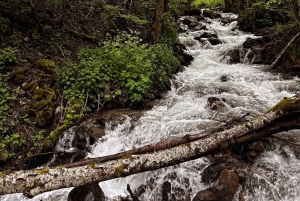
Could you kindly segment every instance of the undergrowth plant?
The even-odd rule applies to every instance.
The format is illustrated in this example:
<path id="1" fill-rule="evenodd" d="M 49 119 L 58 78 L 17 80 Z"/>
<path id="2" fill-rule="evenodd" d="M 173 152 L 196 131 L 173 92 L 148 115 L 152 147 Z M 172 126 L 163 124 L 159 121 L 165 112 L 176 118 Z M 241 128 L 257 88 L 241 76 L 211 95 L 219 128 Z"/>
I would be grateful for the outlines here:
<path id="1" fill-rule="evenodd" d="M 2 75 L 0 74 L 0 108 L 0 133 L 4 133 L 6 130 L 5 126 L 4 128 L 4 123 L 6 119 L 7 111 L 9 108 L 9 102 L 12 98 L 9 93 L 7 84 L 3 81 Z"/>
<path id="2" fill-rule="evenodd" d="M 223 5 L 224 4 L 224 0 L 195 0 L 193 3 L 194 6 L 199 8 L 200 7 L 205 7 L 212 8 Z"/>
<path id="3" fill-rule="evenodd" d="M 117 96 L 121 95 L 126 97 L 132 102 L 142 100 L 144 96 L 151 88 L 164 89 L 167 82 L 172 73 L 178 72 L 180 64 L 178 60 L 173 54 L 172 47 L 168 44 L 158 44 L 151 46 L 141 43 L 141 39 L 135 36 L 126 34 L 123 34 L 105 42 L 102 47 L 93 49 L 87 48 L 81 49 L 78 54 L 78 63 L 68 62 L 59 70 L 58 83 L 63 87 L 65 95 L 69 101 L 81 101 L 83 107 L 86 101 L 91 100 L 96 100 L 102 104 L 113 99 Z"/>
<path id="4" fill-rule="evenodd" d="M 15 48 L 9 47 L 8 47 L 4 48 L 4 49 L 0 51 L 0 70 L 4 68 L 5 66 L 6 65 L 14 63 L 18 62 L 17 61 L 17 59 L 16 54 L 18 50 Z"/>
<path id="5" fill-rule="evenodd" d="M 59 71 L 61 71 L 59 79 L 64 87 L 68 100 L 84 99 L 87 95 L 94 99 L 99 92 L 107 92 L 110 90 L 109 85 L 115 85 L 118 89 L 120 86 L 129 97 L 131 101 L 135 101 L 140 100 L 147 91 L 151 84 L 150 75 L 151 62 L 147 57 L 146 45 L 140 44 L 140 38 L 126 34 L 122 34 L 124 35 L 118 36 L 111 41 L 104 42 L 104 45 L 100 48 L 91 49 L 87 48 L 80 50 L 78 54 L 79 63 L 68 63 Z"/>

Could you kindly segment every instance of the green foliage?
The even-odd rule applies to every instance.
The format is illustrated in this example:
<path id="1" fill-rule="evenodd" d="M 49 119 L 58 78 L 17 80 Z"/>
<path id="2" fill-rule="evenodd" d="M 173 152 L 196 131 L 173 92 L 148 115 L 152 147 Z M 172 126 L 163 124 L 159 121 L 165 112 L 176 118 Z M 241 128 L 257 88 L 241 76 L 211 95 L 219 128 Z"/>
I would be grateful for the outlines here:
<path id="1" fill-rule="evenodd" d="M 8 47 L 0 51 L 0 70 L 4 68 L 6 66 L 4 65 L 15 63 L 17 62 L 16 52 L 18 51 L 16 48 Z"/>
<path id="2" fill-rule="evenodd" d="M 13 35 L 10 36 L 9 41 L 12 46 L 17 48 L 20 47 L 21 43 L 22 45 L 22 33 L 20 32 L 14 32 Z"/>
<path id="3" fill-rule="evenodd" d="M 92 49 L 87 48 L 80 50 L 78 55 L 79 63 L 76 64 L 72 63 L 67 63 L 61 70 L 59 79 L 66 90 L 67 97 L 71 100 L 84 99 L 87 93 L 91 96 L 100 91 L 108 93 L 109 89 L 107 85 L 112 84 L 124 88 L 131 101 L 135 101 L 141 99 L 151 85 L 151 80 L 149 80 L 151 63 L 147 58 L 146 45 L 140 45 L 140 38 L 125 34 L 124 34 L 113 39 L 115 40 L 105 42 L 103 46 L 104 47 Z"/>
<path id="4" fill-rule="evenodd" d="M 10 22 L 7 18 L 3 17 L 0 15 L 0 33 L 5 33 L 8 29 L 8 25 Z"/>
<path id="5" fill-rule="evenodd" d="M 151 80 L 155 81 L 154 85 L 158 87 L 158 89 L 165 89 L 165 85 L 168 81 L 169 77 L 173 74 L 172 73 L 178 72 L 180 65 L 180 63 L 178 59 L 173 55 L 173 51 L 172 50 L 169 46 L 162 44 L 155 44 L 149 48 L 149 56 L 151 61 L 152 67 L 152 71 Z"/>
<path id="6" fill-rule="evenodd" d="M 176 13 L 181 13 L 179 12 L 185 9 L 185 7 L 184 2 L 181 0 L 169 0 L 168 4 L 168 8 L 172 11 Z"/>
<path id="7" fill-rule="evenodd" d="M 137 16 L 131 15 L 121 15 L 119 16 L 125 19 L 130 22 L 132 22 L 137 25 L 144 25 L 148 23 L 148 21 L 146 20 L 141 19 Z"/>
<path id="8" fill-rule="evenodd" d="M 4 128 L 4 123 L 6 119 L 7 110 L 9 109 L 9 102 L 12 98 L 9 93 L 8 91 L 8 87 L 6 83 L 2 80 L 2 75 L 0 74 L 0 108 L 0 133 L 5 132 L 6 130 L 5 126 Z"/>
<path id="9" fill-rule="evenodd" d="M 36 135 L 32 135 L 31 138 L 32 144 L 33 142 L 34 147 L 38 147 L 40 146 L 42 141 L 43 141 L 44 137 L 44 132 L 45 132 L 44 130 L 40 130 Z"/>
<path id="10" fill-rule="evenodd" d="M 105 5 L 104 7 L 105 11 L 110 15 L 108 16 L 114 17 L 118 17 L 120 16 L 120 12 L 122 9 L 120 7 L 111 5 Z"/>
<path id="11" fill-rule="evenodd" d="M 14 156 L 17 151 L 21 149 L 22 145 L 24 145 L 26 142 L 27 141 L 22 138 L 21 137 L 19 133 L 13 133 L 15 134 L 4 136 L 6 137 L 1 136 L 2 139 L 1 140 L 0 147 L 3 148 L 8 151 L 9 155 L 8 154 L 8 158 Z"/>
<path id="12" fill-rule="evenodd" d="M 212 8 L 223 5 L 224 4 L 224 0 L 196 0 L 193 2 L 193 6 L 200 8 L 206 7 L 211 8 Z"/>
<path id="13" fill-rule="evenodd" d="M 178 23 L 170 13 L 164 13 L 163 16 L 162 25 L 163 23 L 162 32 L 162 37 L 161 42 L 165 44 L 171 45 L 177 42 L 178 42 L 178 35 L 179 25 Z"/>

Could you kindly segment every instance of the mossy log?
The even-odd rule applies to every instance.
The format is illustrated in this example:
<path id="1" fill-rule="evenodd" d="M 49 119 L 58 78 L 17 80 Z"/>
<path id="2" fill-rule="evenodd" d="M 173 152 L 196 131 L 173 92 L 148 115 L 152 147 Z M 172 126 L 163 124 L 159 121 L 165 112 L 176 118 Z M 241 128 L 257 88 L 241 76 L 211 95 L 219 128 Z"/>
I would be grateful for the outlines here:
<path id="1" fill-rule="evenodd" d="M 77 187 L 120 177 L 124 177 L 130 175 L 142 172 L 158 169 L 180 163 L 214 153 L 224 149 L 224 144 L 228 147 L 254 140 L 271 135 L 278 132 L 298 128 L 300 128 L 300 94 L 290 98 L 285 98 L 278 103 L 266 112 L 251 121 L 237 125 L 230 129 L 220 132 L 203 136 L 198 140 L 186 143 L 173 147 L 168 146 L 169 142 L 165 142 L 167 149 L 147 153 L 127 155 L 128 156 L 106 161 L 97 160 L 84 165 L 64 167 L 47 168 L 47 171 L 36 170 L 38 169 L 12 172 L 8 174 L 0 174 L 0 195 L 3 194 L 22 192 L 29 196 L 34 196 L 43 192 L 68 187 Z"/>

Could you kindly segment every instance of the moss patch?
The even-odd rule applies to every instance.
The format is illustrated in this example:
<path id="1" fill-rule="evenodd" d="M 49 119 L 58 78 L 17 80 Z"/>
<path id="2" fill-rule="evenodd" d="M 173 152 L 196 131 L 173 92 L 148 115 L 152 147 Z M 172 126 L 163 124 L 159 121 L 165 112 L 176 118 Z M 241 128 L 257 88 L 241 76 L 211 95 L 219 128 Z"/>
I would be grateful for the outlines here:
<path id="1" fill-rule="evenodd" d="M 0 164 L 5 162 L 9 157 L 9 153 L 8 152 L 5 148 L 1 147 L 0 148 Z"/>
<path id="2" fill-rule="evenodd" d="M 300 96 L 299 94 L 290 98 L 285 98 L 276 104 L 275 106 L 268 110 L 268 112 L 273 111 L 275 112 L 280 111 L 284 113 L 284 114 L 295 111 L 299 111 L 300 109 Z"/>
<path id="3" fill-rule="evenodd" d="M 49 168 L 45 168 L 38 170 L 38 173 L 41 174 L 49 173 Z"/>
<path id="4" fill-rule="evenodd" d="M 39 59 L 38 61 L 37 59 L 36 66 L 37 68 L 47 73 L 54 74 L 56 73 L 55 62 L 51 60 L 45 59 Z"/>
<path id="5" fill-rule="evenodd" d="M 114 172 L 114 175 L 118 177 L 122 176 L 124 174 L 125 170 L 128 166 L 127 164 L 122 164 L 122 165 L 116 168 Z"/>

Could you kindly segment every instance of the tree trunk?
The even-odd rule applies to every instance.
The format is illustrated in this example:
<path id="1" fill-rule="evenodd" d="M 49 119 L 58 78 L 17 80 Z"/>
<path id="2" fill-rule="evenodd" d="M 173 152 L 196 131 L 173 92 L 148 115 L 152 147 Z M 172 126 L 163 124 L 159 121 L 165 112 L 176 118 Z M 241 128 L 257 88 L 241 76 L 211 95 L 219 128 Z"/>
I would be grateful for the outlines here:
<path id="1" fill-rule="evenodd" d="M 160 42 L 160 40 L 162 33 L 162 16 L 164 12 L 165 8 L 165 1 L 163 0 L 156 0 L 156 7 L 154 21 L 154 26 L 155 38 L 155 42 Z"/>
<path id="2" fill-rule="evenodd" d="M 224 0 L 225 8 L 226 11 L 228 11 L 230 7 L 230 0 Z"/>
<path id="3" fill-rule="evenodd" d="M 17 171 L 9 173 L 0 173 L 0 195 L 5 194 L 21 192 L 28 196 L 33 196 L 46 191 L 69 187 L 77 187 L 120 177 L 124 177 L 130 175 L 142 172 L 149 171 L 173 165 L 214 153 L 229 146 L 233 146 L 239 143 L 243 143 L 265 137 L 284 130 L 294 129 L 300 127 L 300 114 L 299 110 L 300 106 L 300 94 L 290 98 L 285 98 L 268 111 L 249 122 L 244 123 L 227 130 L 209 135 L 203 136 L 198 140 L 170 148 L 150 153 L 128 155 L 120 158 L 104 162 L 94 161 L 86 165 L 66 168 L 62 167 Z M 164 142 L 167 144 L 170 142 Z"/>

